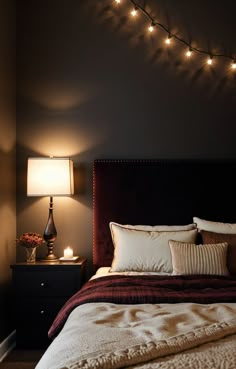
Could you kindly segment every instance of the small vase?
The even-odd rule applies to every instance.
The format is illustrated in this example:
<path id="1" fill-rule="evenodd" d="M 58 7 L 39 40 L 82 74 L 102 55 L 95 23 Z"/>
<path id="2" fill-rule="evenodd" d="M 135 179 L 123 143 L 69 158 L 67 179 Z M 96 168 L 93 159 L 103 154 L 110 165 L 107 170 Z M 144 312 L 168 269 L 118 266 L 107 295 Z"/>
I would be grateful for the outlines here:
<path id="1" fill-rule="evenodd" d="M 27 247 L 25 248 L 26 252 L 26 262 L 29 263 L 35 263 L 36 259 L 36 247 L 30 248 Z"/>

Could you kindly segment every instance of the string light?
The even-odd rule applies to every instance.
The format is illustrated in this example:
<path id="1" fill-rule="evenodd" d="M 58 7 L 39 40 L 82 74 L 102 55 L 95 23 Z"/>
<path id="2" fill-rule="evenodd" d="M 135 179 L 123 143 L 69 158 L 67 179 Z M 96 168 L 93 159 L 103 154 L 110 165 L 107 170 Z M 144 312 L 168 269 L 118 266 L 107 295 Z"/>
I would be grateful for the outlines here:
<path id="1" fill-rule="evenodd" d="M 193 52 L 192 51 L 190 48 L 186 53 L 187 54 L 185 54 L 187 58 L 190 58 L 191 57 Z"/>
<path id="2" fill-rule="evenodd" d="M 154 30 L 154 26 L 151 24 L 148 28 L 148 29 L 151 34 Z"/>
<path id="3" fill-rule="evenodd" d="M 170 45 L 172 41 L 172 36 L 170 35 L 165 39 L 165 43 L 168 45 Z"/>
<path id="4" fill-rule="evenodd" d="M 207 64 L 210 65 L 214 64 L 213 63 L 213 56 L 210 56 L 207 60 Z"/>
<path id="5" fill-rule="evenodd" d="M 137 15 L 137 9 L 135 8 L 130 12 L 131 16 L 136 17 Z"/>
<path id="6" fill-rule="evenodd" d="M 212 66 L 214 63 L 213 58 L 223 58 L 232 60 L 230 66 L 232 71 L 236 71 L 236 62 L 235 58 L 231 55 L 226 54 L 222 53 L 211 53 L 209 56 L 209 52 L 203 49 L 191 46 L 191 44 L 184 39 L 175 34 L 172 34 L 169 28 L 152 17 L 144 5 L 140 5 L 134 0 L 126 0 L 132 3 L 133 9 L 130 13 L 132 17 L 136 17 L 139 11 L 146 17 L 147 17 L 150 23 L 150 27 L 149 25 L 148 30 L 151 34 L 157 26 L 160 29 L 168 34 L 168 36 L 165 40 L 165 44 L 168 46 L 171 44 L 173 39 L 185 45 L 188 49 L 185 54 L 187 58 L 191 57 L 193 53 L 203 54 L 204 55 L 208 55 L 208 59 L 206 61 L 207 65 Z M 116 3 L 119 4 L 123 1 L 121 0 L 115 0 Z"/>

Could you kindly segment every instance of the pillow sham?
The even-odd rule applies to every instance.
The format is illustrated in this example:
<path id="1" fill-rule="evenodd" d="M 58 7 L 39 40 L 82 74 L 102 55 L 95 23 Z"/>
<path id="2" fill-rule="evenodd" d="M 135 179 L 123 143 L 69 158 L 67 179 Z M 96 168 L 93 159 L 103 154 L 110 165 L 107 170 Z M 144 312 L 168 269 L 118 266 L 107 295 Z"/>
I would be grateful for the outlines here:
<path id="1" fill-rule="evenodd" d="M 227 251 L 228 245 L 225 241 L 225 243 L 198 245 L 193 243 L 179 242 L 170 239 L 169 244 L 171 252 L 173 268 L 173 275 L 189 275 L 193 274 L 220 275 L 229 275 L 226 263 Z"/>
<path id="2" fill-rule="evenodd" d="M 196 224 L 192 223 L 193 224 L 183 225 L 157 225 L 153 226 L 147 225 L 138 225 L 120 224 L 115 222 L 111 222 L 110 224 L 114 224 L 121 227 L 132 229 L 150 231 L 178 231 L 191 230 L 196 229 Z"/>
<path id="3" fill-rule="evenodd" d="M 219 243 L 226 242 L 228 243 L 227 262 L 227 266 L 230 274 L 236 274 L 236 234 L 229 234 L 219 233 L 202 230 L 200 231 L 201 235 L 203 244 Z"/>
<path id="4" fill-rule="evenodd" d="M 193 221 L 196 225 L 199 230 L 203 230 L 220 233 L 227 234 L 236 234 L 236 224 L 234 223 L 226 223 L 210 221 L 202 219 L 197 217 L 193 217 Z"/>
<path id="5" fill-rule="evenodd" d="M 111 272 L 139 271 L 172 273 L 172 265 L 170 248 L 168 242 L 171 238 L 179 241 L 194 242 L 196 241 L 197 229 L 184 231 L 152 231 L 138 230 L 121 226 L 112 222 L 110 224 L 111 233 L 114 246 L 114 255 L 111 267 Z"/>

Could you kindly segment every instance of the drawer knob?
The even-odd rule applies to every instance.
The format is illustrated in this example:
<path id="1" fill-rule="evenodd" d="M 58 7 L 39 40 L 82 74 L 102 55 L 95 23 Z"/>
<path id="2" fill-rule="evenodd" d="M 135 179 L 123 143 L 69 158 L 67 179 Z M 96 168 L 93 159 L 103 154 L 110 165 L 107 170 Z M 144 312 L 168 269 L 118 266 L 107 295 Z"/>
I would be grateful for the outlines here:
<path id="1" fill-rule="evenodd" d="M 41 282 L 40 286 L 43 287 L 45 286 L 45 283 L 43 282 Z"/>
<path id="2" fill-rule="evenodd" d="M 41 310 L 40 313 L 42 315 L 45 313 L 44 310 Z"/>

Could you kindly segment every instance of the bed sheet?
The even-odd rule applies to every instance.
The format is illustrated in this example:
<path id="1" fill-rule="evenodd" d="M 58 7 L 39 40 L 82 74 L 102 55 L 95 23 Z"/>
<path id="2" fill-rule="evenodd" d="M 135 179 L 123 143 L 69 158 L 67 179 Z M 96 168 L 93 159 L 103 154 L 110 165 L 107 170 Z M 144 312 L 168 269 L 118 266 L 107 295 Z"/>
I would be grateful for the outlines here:
<path id="1" fill-rule="evenodd" d="M 93 279 L 105 276 L 114 275 L 120 275 L 131 276 L 150 275 L 159 275 L 166 276 L 171 275 L 171 273 L 157 272 L 139 272 L 135 271 L 117 272 L 113 272 L 109 271 L 112 269 L 109 267 L 100 267 L 96 272 L 91 278 L 92 279 Z"/>

